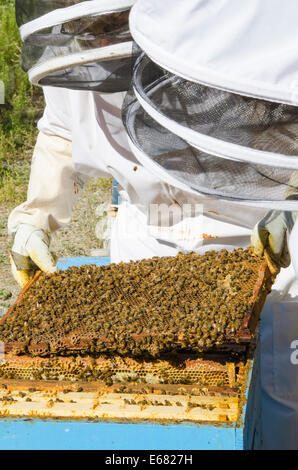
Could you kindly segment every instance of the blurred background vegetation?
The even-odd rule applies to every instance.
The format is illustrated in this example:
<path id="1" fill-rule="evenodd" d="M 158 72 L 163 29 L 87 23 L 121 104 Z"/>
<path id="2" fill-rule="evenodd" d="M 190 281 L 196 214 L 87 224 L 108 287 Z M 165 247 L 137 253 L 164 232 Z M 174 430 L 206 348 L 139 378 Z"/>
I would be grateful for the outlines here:
<path id="1" fill-rule="evenodd" d="M 5 104 L 0 104 L 0 316 L 6 312 L 16 298 L 19 288 L 10 273 L 10 266 L 8 252 L 12 245 L 12 240 L 7 233 L 7 218 L 11 209 L 26 200 L 26 196 L 33 148 L 37 137 L 37 129 L 36 125 L 43 112 L 44 106 L 43 96 L 41 88 L 32 86 L 29 82 L 27 76 L 20 67 L 20 58 L 22 45 L 15 17 L 14 0 L 0 0 L 0 81 L 4 82 L 6 90 L 5 95 Z M 91 178 L 82 193 L 74 209 L 71 224 L 55 233 L 52 240 L 52 248 L 58 256 L 95 256 L 95 251 L 104 247 L 104 235 L 106 224 L 106 210 L 102 209 L 110 201 L 111 193 L 111 179 Z"/>
<path id="2" fill-rule="evenodd" d="M 35 143 L 37 133 L 36 124 L 43 111 L 43 98 L 41 89 L 30 84 L 26 75 L 22 70 L 20 66 L 21 41 L 15 18 L 14 0 L 0 0 L 0 80 L 5 84 L 5 104 L 0 104 L 0 202 L 9 207 L 14 206 L 25 200 L 26 191 L 28 180 L 32 150 Z"/>

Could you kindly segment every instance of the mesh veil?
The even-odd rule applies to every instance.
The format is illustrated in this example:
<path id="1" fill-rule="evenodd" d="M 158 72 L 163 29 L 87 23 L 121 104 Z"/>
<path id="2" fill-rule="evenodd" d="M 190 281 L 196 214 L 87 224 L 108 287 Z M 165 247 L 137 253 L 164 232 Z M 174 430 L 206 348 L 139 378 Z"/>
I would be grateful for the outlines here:
<path id="1" fill-rule="evenodd" d="M 293 172 L 289 169 L 272 167 L 268 165 L 256 164 L 229 159 L 225 159 L 197 148 L 153 119 L 141 105 L 131 88 L 125 99 L 123 110 L 123 120 L 133 149 L 143 164 L 148 165 L 163 178 L 169 177 L 169 183 L 179 182 L 200 193 L 214 197 L 251 205 L 257 205 L 288 210 L 293 210 L 293 201 L 285 200 L 289 191 L 298 188 L 290 182 Z M 160 77 L 155 76 L 157 82 L 162 76 L 162 72 Z M 182 119 L 186 119 L 184 113 Z"/>
<path id="2" fill-rule="evenodd" d="M 201 150 L 213 153 L 225 158 L 231 158 L 259 164 L 284 168 L 298 169 L 298 108 L 294 106 L 266 101 L 252 98 L 209 87 L 183 79 L 161 68 L 144 55 L 141 55 L 136 66 L 134 76 L 134 89 L 142 105 L 151 116 L 163 126 Z"/>
<path id="3" fill-rule="evenodd" d="M 33 20 L 54 10 L 74 5 L 87 0 L 15 0 L 16 17 L 17 23 L 19 27 Z"/>
<path id="4" fill-rule="evenodd" d="M 129 31 L 128 20 L 131 4 L 125 8 L 113 9 L 113 1 L 110 5 L 111 11 L 100 11 L 94 14 L 97 4 L 99 11 L 101 2 L 56 0 L 51 1 L 29 2 L 17 2 L 17 18 L 24 41 L 21 61 L 23 69 L 28 73 L 30 79 L 34 84 L 55 86 L 81 90 L 90 90 L 104 92 L 117 92 L 126 91 L 129 87 L 133 61 L 131 36 Z M 94 8 L 90 11 L 90 4 Z M 84 11 L 84 4 L 88 8 Z"/>

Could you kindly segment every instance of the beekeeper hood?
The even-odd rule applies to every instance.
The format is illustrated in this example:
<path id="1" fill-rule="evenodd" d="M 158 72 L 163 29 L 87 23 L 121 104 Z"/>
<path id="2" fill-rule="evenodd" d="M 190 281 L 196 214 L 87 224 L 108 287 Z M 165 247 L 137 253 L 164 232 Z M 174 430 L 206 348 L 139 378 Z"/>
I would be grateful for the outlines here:
<path id="1" fill-rule="evenodd" d="M 298 32 L 297 24 L 298 3 L 293 1 L 285 3 L 280 0 L 188 0 L 139 0 L 132 9 L 130 16 L 130 31 L 140 50 L 133 73 L 133 88 L 125 103 L 124 121 L 132 148 L 142 162 L 171 184 L 235 202 L 275 209 L 297 210 L 297 201 L 287 200 L 288 189 L 293 190 L 290 179 L 293 171 L 298 170 Z"/>
<path id="2" fill-rule="evenodd" d="M 41 85 L 60 86 L 66 88 L 107 92 L 117 92 L 127 90 L 131 79 L 132 59 L 132 43 L 128 25 L 128 18 L 131 7 L 136 0 L 16 0 L 16 16 L 21 35 L 24 42 L 22 52 L 22 67 L 27 72 L 32 83 Z"/>

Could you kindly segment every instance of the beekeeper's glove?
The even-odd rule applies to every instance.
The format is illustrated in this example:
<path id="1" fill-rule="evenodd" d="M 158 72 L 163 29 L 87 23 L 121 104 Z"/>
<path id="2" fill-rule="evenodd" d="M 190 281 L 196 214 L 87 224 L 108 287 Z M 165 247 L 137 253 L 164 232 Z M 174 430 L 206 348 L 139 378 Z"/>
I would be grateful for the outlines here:
<path id="1" fill-rule="evenodd" d="M 273 210 L 268 212 L 262 220 L 254 227 L 251 238 L 251 243 L 255 253 L 261 256 L 264 254 L 271 272 L 275 274 L 279 271 L 281 267 L 287 267 L 291 264 L 291 259 L 288 246 L 291 232 L 298 217 L 298 212 L 280 211 Z M 285 195 L 285 199 L 290 200 L 298 200 L 298 172 L 294 171 L 291 175 Z"/>
<path id="2" fill-rule="evenodd" d="M 50 237 L 43 230 L 28 224 L 20 224 L 17 228 L 14 239 L 14 243 L 10 255 L 12 273 L 15 279 L 21 287 L 24 287 L 33 277 L 36 271 L 39 269 L 47 273 L 52 273 L 57 271 L 54 255 L 50 251 Z"/>
<path id="3" fill-rule="evenodd" d="M 281 267 L 289 267 L 291 260 L 288 247 L 288 240 L 298 214 L 297 212 L 281 211 L 271 210 L 265 216 L 254 228 L 251 237 L 251 243 L 255 253 L 260 256 L 264 255 L 266 259 L 271 272 L 275 275 Z"/>
<path id="4" fill-rule="evenodd" d="M 23 286 L 31 279 L 37 269 L 47 272 L 52 272 L 56 269 L 54 257 L 50 252 L 50 235 L 60 228 L 66 226 L 70 221 L 73 207 L 81 190 L 88 179 L 74 170 L 72 163 L 72 142 L 56 135 L 47 135 L 40 131 L 35 147 L 32 161 L 27 200 L 12 211 L 8 220 L 8 231 L 14 238 L 14 244 L 10 256 L 13 274 L 18 283 Z"/>

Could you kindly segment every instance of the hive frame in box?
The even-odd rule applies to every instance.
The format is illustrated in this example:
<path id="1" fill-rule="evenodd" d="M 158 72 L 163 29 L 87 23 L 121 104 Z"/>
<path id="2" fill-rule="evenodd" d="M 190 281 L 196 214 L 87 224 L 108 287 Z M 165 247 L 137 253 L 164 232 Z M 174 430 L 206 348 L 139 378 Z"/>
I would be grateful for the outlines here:
<path id="1" fill-rule="evenodd" d="M 251 363 L 246 376 L 245 389 L 237 421 L 226 422 L 198 421 L 172 421 L 153 419 L 146 419 L 142 416 L 134 405 L 137 415 L 137 419 L 128 418 L 121 420 L 117 416 L 114 420 L 105 415 L 102 419 L 91 417 L 86 413 L 84 418 L 78 419 L 72 409 L 66 414 L 64 403 L 56 403 L 52 392 L 52 396 L 41 396 L 43 391 L 40 384 L 29 382 L 30 387 L 36 386 L 39 390 L 30 392 L 20 383 L 13 383 L 9 381 L 2 382 L 13 395 L 18 395 L 27 392 L 32 401 L 24 403 L 32 407 L 34 414 L 27 413 L 24 417 L 24 408 L 20 402 L 15 406 L 14 413 L 2 413 L 0 419 L 0 449 L 54 450 L 77 449 L 96 450 L 105 449 L 130 450 L 150 450 L 154 451 L 168 449 L 188 451 L 191 455 L 191 450 L 239 450 L 251 448 L 256 444 L 255 436 L 261 426 L 258 411 L 247 403 L 247 395 L 255 390 L 255 383 L 251 383 L 251 373 L 252 365 Z M 64 394 L 61 390 L 57 392 L 57 397 L 61 396 L 63 400 L 69 402 L 81 394 L 80 403 L 89 402 L 91 410 L 98 399 L 94 390 L 88 389 L 76 394 L 71 392 Z M 42 416 L 40 407 L 38 411 L 31 406 L 39 400 L 47 401 L 52 398 L 52 403 L 44 407 L 46 413 Z M 161 401 L 166 397 L 156 394 L 157 399 Z M 4 402 L 0 402 L 1 412 L 6 406 Z M 160 406 L 160 410 L 165 410 L 165 406 Z M 90 400 L 92 392 L 94 400 Z M 18 406 L 20 415 L 16 413 Z M 221 404 L 228 405 L 223 400 Z"/>
<path id="2" fill-rule="evenodd" d="M 64 372 L 55 365 L 49 370 L 66 374 L 55 380 L 35 380 L 34 374 L 42 362 L 46 363 L 47 359 L 14 357 L 8 355 L 6 363 L 0 366 L 1 370 L 13 370 L 15 375 L 27 379 L 0 379 L 5 388 L 0 389 L 0 417 L 11 417 L 74 418 L 131 420 L 142 421 L 189 422 L 211 422 L 231 424 L 237 422 L 242 410 L 249 363 L 245 364 L 218 364 L 205 361 L 191 361 L 183 372 L 184 375 L 189 374 L 197 384 L 175 383 L 158 383 L 158 372 L 143 367 L 143 374 L 151 383 L 132 383 L 127 380 L 134 373 L 130 366 L 108 371 L 118 379 L 117 383 L 111 385 L 99 380 L 84 381 L 80 380 L 68 380 L 74 378 L 67 374 L 67 367 L 72 361 L 68 358 L 60 358 L 59 363 L 65 366 Z M 83 358 L 81 361 L 83 369 L 92 358 Z M 181 373 L 181 369 L 172 370 L 173 375 Z M 204 386 L 204 381 L 214 384 Z M 107 358 L 106 363 L 112 363 Z M 200 379 L 194 379 L 197 374 Z"/>

